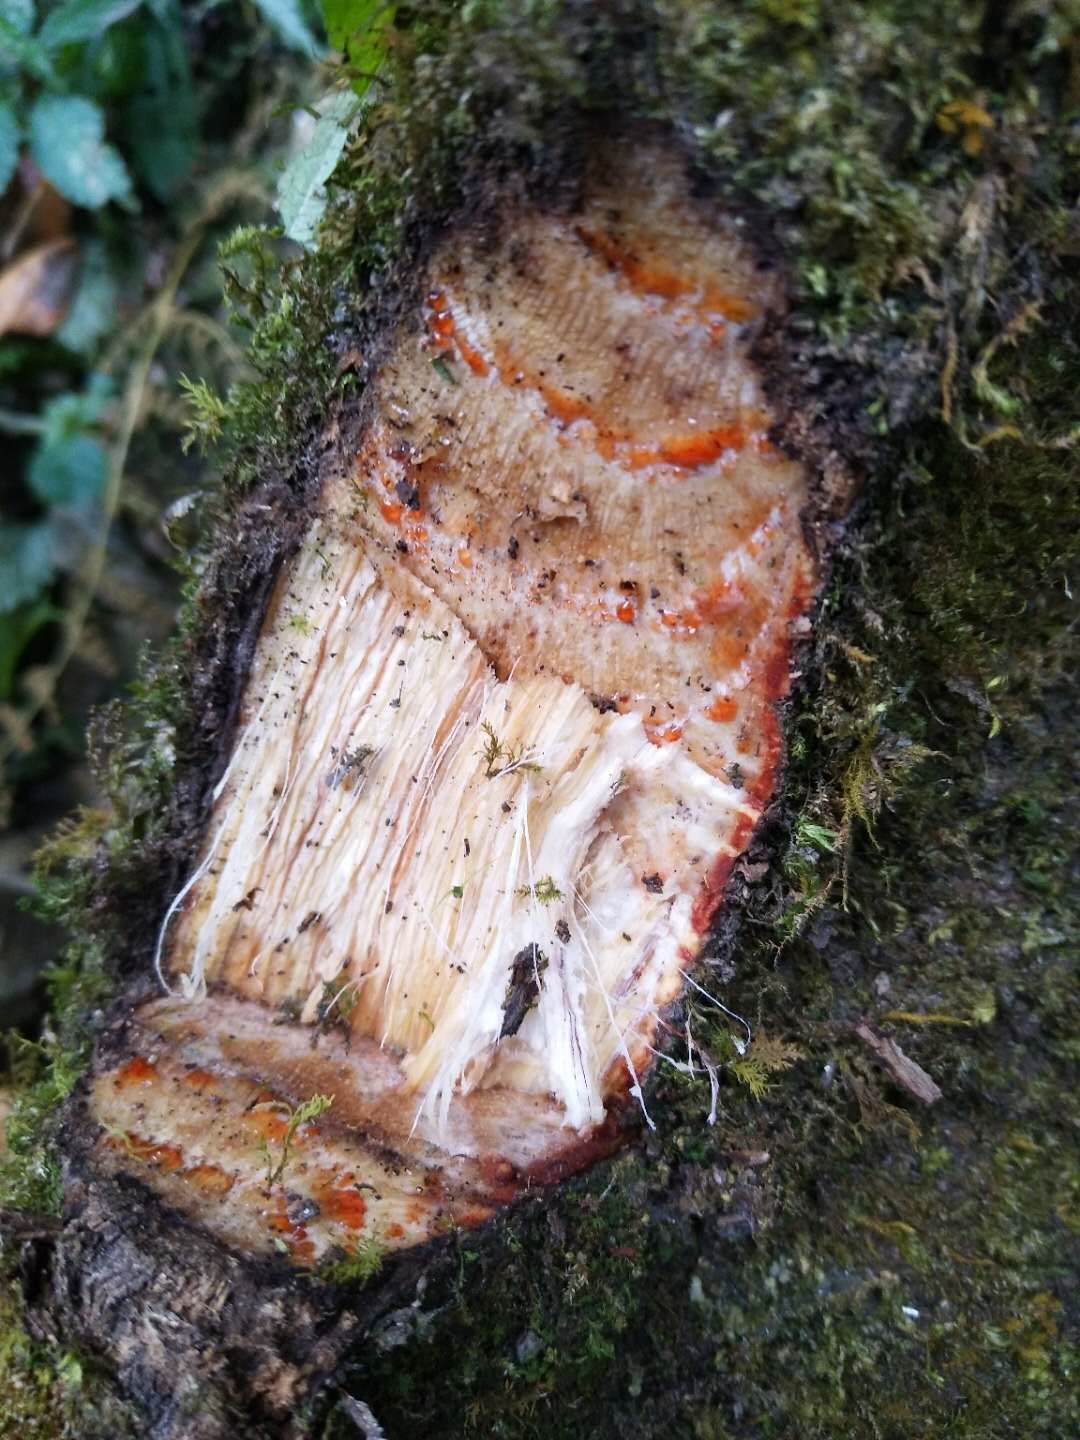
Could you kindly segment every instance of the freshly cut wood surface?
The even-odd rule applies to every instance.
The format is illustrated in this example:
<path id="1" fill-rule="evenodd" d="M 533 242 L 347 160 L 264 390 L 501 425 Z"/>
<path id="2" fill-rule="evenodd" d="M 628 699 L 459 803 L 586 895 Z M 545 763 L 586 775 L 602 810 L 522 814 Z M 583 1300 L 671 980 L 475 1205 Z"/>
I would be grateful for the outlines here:
<path id="1" fill-rule="evenodd" d="M 158 962 L 168 995 L 142 1008 L 129 1035 L 130 1053 L 96 1075 L 92 1098 L 102 1164 L 135 1175 L 230 1244 L 253 1252 L 283 1250 L 303 1264 L 371 1237 L 390 1249 L 416 1244 L 449 1223 L 476 1224 L 528 1185 L 561 1177 L 618 1144 L 622 1114 L 646 1103 L 641 1086 L 728 879 L 774 789 L 781 748 L 776 705 L 789 688 L 791 647 L 817 580 L 803 525 L 809 476 L 769 438 L 778 422 L 750 355 L 754 335 L 780 296 L 735 226 L 693 201 L 681 165 L 663 151 L 600 152 L 576 214 L 525 210 L 502 217 L 498 232 L 459 230 L 434 254 L 417 309 L 396 335 L 377 380 L 374 418 L 324 494 L 302 549 L 279 578 L 253 664 L 232 756 L 218 788 L 201 861 L 164 923 Z M 327 1113 L 289 1130 L 290 1109 L 316 1093 L 334 1096 Z"/>

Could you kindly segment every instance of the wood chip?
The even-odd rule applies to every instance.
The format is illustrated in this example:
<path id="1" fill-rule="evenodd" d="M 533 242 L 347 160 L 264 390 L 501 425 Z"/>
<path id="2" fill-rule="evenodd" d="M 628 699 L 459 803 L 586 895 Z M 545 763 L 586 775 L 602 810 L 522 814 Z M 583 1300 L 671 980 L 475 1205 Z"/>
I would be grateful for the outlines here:
<path id="1" fill-rule="evenodd" d="M 943 1092 L 933 1079 L 922 1067 L 905 1055 L 896 1043 L 883 1035 L 866 1021 L 862 1021 L 855 1028 L 854 1034 L 870 1048 L 895 1082 L 923 1104 L 932 1105 L 942 1098 Z"/>
<path id="2" fill-rule="evenodd" d="M 354 1423 L 365 1440 L 385 1440 L 385 1432 L 366 1403 L 344 1393 L 340 1402 L 342 1409 Z"/>

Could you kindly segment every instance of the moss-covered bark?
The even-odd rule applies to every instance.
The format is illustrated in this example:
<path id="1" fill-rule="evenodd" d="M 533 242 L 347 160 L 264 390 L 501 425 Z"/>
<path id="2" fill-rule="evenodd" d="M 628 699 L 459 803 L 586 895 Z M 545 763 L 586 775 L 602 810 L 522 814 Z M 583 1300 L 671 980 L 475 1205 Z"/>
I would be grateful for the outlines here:
<path id="1" fill-rule="evenodd" d="M 506 1224 L 504 1249 L 491 1259 L 462 1240 L 460 1274 L 389 1331 L 356 1380 L 390 1434 L 798 1436 L 1059 1436 L 1075 1429 L 1076 1102 L 1067 1076 L 1075 1053 L 1075 763 L 1067 697 L 1055 686 L 1032 685 L 1063 661 L 1068 595 L 1047 581 L 1037 553 L 1050 537 L 1037 516 L 1076 499 L 1075 474 L 1034 472 L 1017 449 L 985 465 L 939 439 L 920 452 L 933 473 L 881 489 L 838 567 L 819 640 L 818 681 L 793 720 L 806 748 L 792 766 L 785 803 L 797 840 L 778 869 L 753 884 L 726 1001 L 803 1055 L 759 1100 L 729 1071 L 715 1128 L 706 1126 L 708 1080 L 669 1076 L 662 1088 L 663 1133 L 651 1145 Z M 935 1077 L 946 1095 L 929 1115 L 892 1087 L 852 1031 L 860 1017 L 871 1016 Z M 835 859 L 853 812 L 882 803 L 871 833 L 859 824 L 847 850 L 846 886 Z M 996 570 L 993 595 L 983 588 L 982 565 Z"/>
<path id="2" fill-rule="evenodd" d="M 195 583 L 183 633 L 103 764 L 117 810 L 104 825 L 78 827 L 44 859 L 45 904 L 80 936 L 60 980 L 59 1041 L 42 1085 L 16 1122 L 7 1201 L 54 1208 L 59 1199 L 43 1121 L 86 1049 L 102 987 L 142 968 L 163 897 L 185 864 L 228 729 L 242 626 L 310 503 L 327 415 L 357 424 L 369 349 L 416 257 L 447 216 L 508 176 L 533 189 L 571 181 L 583 115 L 674 122 L 713 185 L 744 209 L 791 279 L 793 317 L 769 353 L 776 384 L 801 418 L 788 437 L 829 472 L 834 454 L 865 469 L 862 502 L 848 527 L 790 719 L 787 785 L 718 934 L 715 960 L 725 1002 L 755 1020 L 758 1050 L 741 1062 L 706 1005 L 693 1022 L 723 1066 L 718 1123 L 708 1126 L 709 1080 L 664 1069 L 658 1080 L 661 1133 L 591 1176 L 502 1219 L 481 1239 L 454 1236 L 409 1305 L 381 1321 L 344 1384 L 367 1399 L 389 1435 L 1058 1436 L 1076 1429 L 1071 1250 L 1076 1235 L 1075 1062 L 1075 768 L 1069 683 L 1080 494 L 1076 453 L 1079 305 L 1077 10 L 1072 5 L 843 4 L 797 0 L 606 5 L 493 3 L 401 7 L 391 47 L 392 87 L 380 93 L 340 171 L 321 251 L 279 278 L 244 273 L 262 383 L 233 396 L 221 514 Z M 878 1022 L 945 1090 L 928 1114 L 892 1088 L 852 1030 L 862 1016 Z M 311 1422 L 317 1434 L 351 1434 L 330 1393 Z M 256 531 L 252 495 L 286 519 Z"/>

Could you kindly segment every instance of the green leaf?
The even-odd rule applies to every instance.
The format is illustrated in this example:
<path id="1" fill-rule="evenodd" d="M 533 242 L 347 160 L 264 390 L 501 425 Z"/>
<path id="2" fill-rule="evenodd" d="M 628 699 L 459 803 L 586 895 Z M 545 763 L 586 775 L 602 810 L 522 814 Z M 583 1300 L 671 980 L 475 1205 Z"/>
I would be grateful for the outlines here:
<path id="1" fill-rule="evenodd" d="M 16 42 L 26 43 L 34 24 L 34 13 L 33 0 L 0 0 L 0 78 L 17 73 L 21 65 L 8 35 L 16 36 Z"/>
<path id="2" fill-rule="evenodd" d="M 331 45 L 344 53 L 354 73 L 352 84 L 355 92 L 363 96 L 384 59 L 387 47 L 387 33 L 394 20 L 397 6 L 385 0 L 323 0 L 322 7 L 324 20 Z"/>
<path id="3" fill-rule="evenodd" d="M 388 8 L 384 0 L 322 0 L 321 8 L 329 42 L 334 49 L 344 51 L 353 35 L 370 25 L 377 13 Z"/>
<path id="4" fill-rule="evenodd" d="M 48 520 L 30 524 L 18 523 L 0 524 L 0 613 L 6 613 L 27 601 L 35 599 L 52 579 L 56 566 L 56 548 L 54 532 Z"/>
<path id="5" fill-rule="evenodd" d="M 111 378 L 98 370 L 89 375 L 83 392 L 64 392 L 48 402 L 42 410 L 41 421 L 45 443 L 57 443 L 97 424 L 114 393 L 115 385 Z"/>
<path id="6" fill-rule="evenodd" d="M 31 458 L 27 476 L 28 485 L 36 497 L 50 506 L 86 513 L 95 509 L 105 488 L 108 472 L 107 454 L 102 442 L 86 431 L 99 421 L 112 392 L 109 378 L 95 372 L 89 378 L 84 393 L 62 393 L 47 404 L 42 413 L 43 435 Z"/>
<path id="7" fill-rule="evenodd" d="M 105 447 L 96 437 L 83 433 L 43 442 L 34 452 L 28 470 L 27 479 L 30 488 L 37 498 L 52 506 L 85 511 L 96 509 L 104 491 L 108 473 L 108 462 Z"/>
<path id="8" fill-rule="evenodd" d="M 30 35 L 34 25 L 35 13 L 34 0 L 0 0 L 0 18 L 5 19 L 20 35 Z"/>
<path id="9" fill-rule="evenodd" d="M 44 625 L 61 618 L 63 613 L 45 599 L 39 599 L 36 603 L 19 607 L 0 617 L 0 703 L 11 699 L 18 663 L 28 643 Z M 3 545 L 2 532 L 0 532 L 0 551 Z"/>
<path id="10" fill-rule="evenodd" d="M 116 323 L 117 283 L 103 244 L 95 239 L 84 244 L 78 286 L 67 315 L 54 337 L 60 344 L 80 354 L 87 355 L 93 351 L 100 340 Z"/>
<path id="11" fill-rule="evenodd" d="M 38 40 L 46 49 L 53 50 L 65 45 L 78 43 L 98 37 L 113 24 L 140 8 L 143 0 L 67 0 L 47 16 L 39 32 Z"/>
<path id="12" fill-rule="evenodd" d="M 78 93 L 87 95 L 103 104 L 130 97 L 140 89 L 145 78 L 146 64 L 147 36 L 153 27 L 144 16 L 136 15 L 127 21 L 113 26 L 96 39 L 86 44 L 82 50 L 82 64 L 76 80 L 73 76 L 72 88 Z"/>
<path id="13" fill-rule="evenodd" d="M 39 41 L 29 36 L 33 21 L 33 7 L 10 0 L 0 0 L 0 75 L 15 73 L 21 68 L 38 79 L 55 84 L 56 78 L 48 54 Z"/>
<path id="14" fill-rule="evenodd" d="M 0 101 L 0 196 L 6 190 L 17 165 L 18 153 L 19 129 L 14 113 L 9 105 Z"/>
<path id="15" fill-rule="evenodd" d="M 359 106 L 352 92 L 338 91 L 325 98 L 320 107 L 320 115 L 310 140 L 303 150 L 290 161 L 279 181 L 277 203 L 286 235 L 301 244 L 310 246 L 326 205 L 325 185 L 344 150 L 349 122 Z"/>
<path id="16" fill-rule="evenodd" d="M 267 21 L 278 33 L 285 43 L 294 49 L 312 56 L 317 55 L 321 47 L 305 20 L 298 0 L 255 0 L 256 5 Z"/>
<path id="17" fill-rule="evenodd" d="M 131 181 L 120 154 L 104 140 L 104 115 L 98 106 L 83 97 L 46 95 L 38 99 L 31 111 L 29 123 L 31 150 L 42 172 L 60 193 L 75 204 L 93 209 L 99 208 L 111 200 L 131 204 Z"/>
<path id="18" fill-rule="evenodd" d="M 172 28 L 153 26 L 146 34 L 146 89 L 132 100 L 127 114 L 127 130 L 135 167 L 141 179 L 158 199 L 166 201 L 189 174 L 194 161 L 198 132 L 198 113 L 185 49 L 180 34 Z"/>
<path id="19" fill-rule="evenodd" d="M 834 853 L 836 848 L 837 836 L 835 832 L 820 824 L 801 817 L 796 821 L 795 836 L 797 843 L 804 845 L 811 845 L 819 850 Z"/>

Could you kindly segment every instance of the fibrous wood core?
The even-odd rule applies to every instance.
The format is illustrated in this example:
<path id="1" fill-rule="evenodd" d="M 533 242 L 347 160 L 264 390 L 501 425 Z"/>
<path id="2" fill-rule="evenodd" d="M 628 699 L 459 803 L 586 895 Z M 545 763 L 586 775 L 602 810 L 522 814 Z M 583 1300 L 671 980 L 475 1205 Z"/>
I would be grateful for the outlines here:
<path id="1" fill-rule="evenodd" d="M 501 216 L 497 234 L 462 224 L 432 257 L 413 312 L 395 335 L 375 381 L 374 417 L 324 490 L 304 543 L 279 577 L 254 658 L 231 756 L 216 792 L 199 865 L 164 922 L 158 963 L 166 992 L 134 1016 L 128 1055 L 97 1073 L 91 1099 L 105 1165 L 127 1171 L 232 1245 L 308 1263 L 369 1238 L 388 1249 L 422 1242 L 449 1224 L 475 1224 L 530 1185 L 565 1176 L 618 1144 L 624 1113 L 647 1106 L 642 1086 L 731 873 L 774 790 L 781 747 L 776 706 L 789 687 L 791 649 L 816 583 L 804 526 L 808 473 L 771 439 L 778 423 L 750 347 L 780 296 L 735 223 L 694 202 L 681 164 L 662 150 L 598 152 L 574 214 L 521 206 Z M 334 1097 L 326 1112 L 297 1124 L 296 1108 L 315 1093 Z"/>

